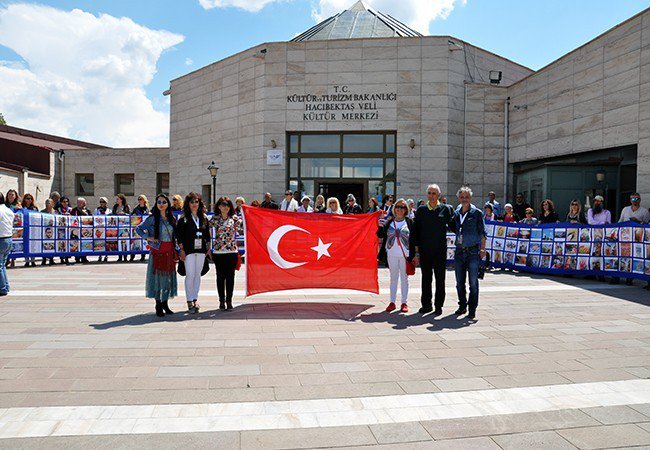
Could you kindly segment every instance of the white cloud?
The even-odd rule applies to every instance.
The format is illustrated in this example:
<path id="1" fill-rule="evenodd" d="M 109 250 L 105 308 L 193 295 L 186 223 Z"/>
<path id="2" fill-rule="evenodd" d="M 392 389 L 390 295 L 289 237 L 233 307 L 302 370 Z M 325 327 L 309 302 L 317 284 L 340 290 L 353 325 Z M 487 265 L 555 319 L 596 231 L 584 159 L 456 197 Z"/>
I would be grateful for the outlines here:
<path id="1" fill-rule="evenodd" d="M 193 60 L 189 57 L 185 59 L 185 65 L 187 66 L 191 66 L 193 64 Z"/>
<path id="2" fill-rule="evenodd" d="M 429 28 L 431 23 L 437 19 L 446 19 L 453 10 L 458 4 L 465 5 L 467 0 L 364 0 L 366 6 L 389 15 L 426 35 L 430 34 Z M 318 0 L 318 6 L 313 9 L 312 14 L 315 20 L 319 22 L 331 16 L 339 13 L 353 5 L 356 0 Z"/>
<path id="3" fill-rule="evenodd" d="M 0 61 L 0 110 L 12 125 L 113 146 L 135 146 L 168 145 L 169 114 L 155 109 L 144 89 L 156 73 L 156 64 L 163 51 L 183 41 L 183 36 L 165 31 L 152 30 L 137 24 L 128 18 L 118 18 L 108 15 L 96 16 L 78 9 L 65 11 L 46 6 L 27 4 L 12 4 L 0 10 L 0 44 L 19 54 L 25 63 Z"/>
<path id="4" fill-rule="evenodd" d="M 242 9 L 251 12 L 258 12 L 268 4 L 277 2 L 283 0 L 199 0 L 200 5 L 205 9 L 221 8 L 232 7 Z"/>

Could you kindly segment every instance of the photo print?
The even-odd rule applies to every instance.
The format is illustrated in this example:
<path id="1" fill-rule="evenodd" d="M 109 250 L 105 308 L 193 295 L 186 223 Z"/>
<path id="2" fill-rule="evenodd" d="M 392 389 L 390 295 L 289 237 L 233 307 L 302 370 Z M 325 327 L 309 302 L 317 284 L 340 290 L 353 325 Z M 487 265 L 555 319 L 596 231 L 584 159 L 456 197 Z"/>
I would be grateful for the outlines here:
<path id="1" fill-rule="evenodd" d="M 23 227 L 23 215 L 19 213 L 15 213 L 17 214 L 14 214 L 13 223 L 13 227 L 19 228 Z"/>
<path id="2" fill-rule="evenodd" d="M 517 241 L 515 240 L 507 239 L 505 245 L 505 250 L 508 251 L 514 252 L 517 248 Z"/>
<path id="3" fill-rule="evenodd" d="M 106 222 L 105 220 L 105 216 L 93 216 L 94 222 L 94 226 L 98 227 L 102 227 L 105 226 Z"/>
<path id="4" fill-rule="evenodd" d="M 447 247 L 451 247 L 455 246 L 455 235 L 448 234 L 446 237 L 446 239 Z"/>
<path id="5" fill-rule="evenodd" d="M 541 245 L 541 253 L 546 254 L 551 254 L 553 251 L 553 243 L 547 242 L 543 242 Z"/>
<path id="6" fill-rule="evenodd" d="M 93 229 L 91 228 L 82 228 L 81 231 L 81 237 L 86 239 L 94 237 L 93 236 Z"/>
<path id="7" fill-rule="evenodd" d="M 68 241 L 57 241 L 57 245 L 56 246 L 57 252 L 62 253 L 67 253 L 68 249 Z"/>
<path id="8" fill-rule="evenodd" d="M 637 227 L 635 228 L 634 229 L 634 241 L 637 242 L 643 242 L 644 238 L 644 228 Z"/>
<path id="9" fill-rule="evenodd" d="M 120 229 L 119 230 L 118 237 L 121 238 L 130 238 L 131 231 L 130 228 L 122 228 Z"/>
<path id="10" fill-rule="evenodd" d="M 67 216 L 56 216 L 56 221 L 57 227 L 63 227 L 67 226 Z"/>
<path id="11" fill-rule="evenodd" d="M 47 239 L 53 239 L 54 235 L 54 227 L 47 227 L 43 228 L 37 227 L 29 227 L 29 236 L 30 240 L 35 240 L 44 238 Z M 41 231 L 43 231 L 43 236 L 41 236 Z"/>
<path id="12" fill-rule="evenodd" d="M 593 242 L 592 245 L 592 250 L 591 255 L 599 257 L 602 256 L 602 242 Z"/>
<path id="13" fill-rule="evenodd" d="M 103 239 L 105 236 L 105 229 L 103 228 L 95 228 L 94 231 L 94 235 L 95 239 Z"/>
<path id="14" fill-rule="evenodd" d="M 554 246 L 554 255 L 563 255 L 564 253 L 564 244 L 562 243 L 555 243 Z"/>
<path id="15" fill-rule="evenodd" d="M 503 253 L 500 251 L 492 251 L 491 257 L 493 263 L 501 264 L 503 261 Z"/>
<path id="16" fill-rule="evenodd" d="M 603 270 L 603 259 L 599 257 L 594 258 L 593 256 L 591 259 L 590 257 L 590 266 L 592 271 L 599 271 Z"/>
<path id="17" fill-rule="evenodd" d="M 130 240 L 120 240 L 118 243 L 118 250 L 122 252 L 126 252 L 130 251 Z"/>
<path id="18" fill-rule="evenodd" d="M 519 238 L 522 239 L 530 239 L 531 235 L 531 229 L 529 228 L 521 228 L 519 231 Z"/>
<path id="19" fill-rule="evenodd" d="M 507 237 L 511 238 L 515 238 L 519 237 L 519 228 L 512 227 L 508 227 L 507 232 Z"/>
<path id="20" fill-rule="evenodd" d="M 566 241 L 573 242 L 577 242 L 578 240 L 578 236 L 579 230 L 576 228 L 568 228 L 566 231 Z"/>
<path id="21" fill-rule="evenodd" d="M 539 242 L 532 242 L 529 244 L 529 248 L 528 253 L 535 254 L 536 254 L 540 253 L 542 244 Z"/>
<path id="22" fill-rule="evenodd" d="M 533 228 L 532 230 L 531 228 L 531 233 L 530 240 L 536 240 L 538 241 L 542 239 L 542 229 L 538 228 Z"/>
<path id="23" fill-rule="evenodd" d="M 578 245 L 575 243 L 566 243 L 565 246 L 565 254 L 570 255 L 577 255 L 578 251 Z"/>
<path id="24" fill-rule="evenodd" d="M 43 241 L 42 244 L 42 251 L 45 253 L 50 253 L 55 251 L 55 242 L 53 241 Z"/>
<path id="25" fill-rule="evenodd" d="M 23 228 L 14 228 L 12 231 L 12 238 L 15 239 L 19 239 L 23 237 Z"/>
<path id="26" fill-rule="evenodd" d="M 455 249 L 453 248 L 448 248 L 447 251 L 447 260 L 453 260 L 455 255 Z"/>
<path id="27" fill-rule="evenodd" d="M 109 227 L 117 227 L 118 225 L 118 217 L 116 216 L 106 216 L 106 226 Z"/>
<path id="28" fill-rule="evenodd" d="M 564 265 L 564 257 L 562 256 L 554 256 L 553 259 L 552 264 L 552 268 L 555 269 L 563 269 Z"/>
<path id="29" fill-rule="evenodd" d="M 644 269 L 644 275 L 646 275 L 650 276 L 650 260 L 645 260 Z"/>
<path id="30" fill-rule="evenodd" d="M 105 241 L 103 240 L 95 240 L 94 243 L 93 248 L 95 252 L 104 252 L 105 250 Z"/>
<path id="31" fill-rule="evenodd" d="M 602 228 L 593 228 L 592 231 L 592 241 L 603 241 L 604 237 L 604 229 Z"/>
<path id="32" fill-rule="evenodd" d="M 81 222 L 82 226 L 86 227 L 93 226 L 94 221 L 92 216 L 84 216 L 81 218 Z"/>
<path id="33" fill-rule="evenodd" d="M 143 217 L 141 216 L 130 216 L 130 223 L 132 227 L 135 227 L 139 225 L 143 222 Z"/>
<path id="34" fill-rule="evenodd" d="M 565 240 L 566 238 L 566 229 L 562 228 L 555 228 L 554 231 L 554 240 L 558 241 L 561 240 Z"/>
<path id="35" fill-rule="evenodd" d="M 619 245 L 619 256 L 624 257 L 628 257 L 632 256 L 632 244 L 628 242 L 621 242 Z"/>
<path id="36" fill-rule="evenodd" d="M 117 252 L 118 250 L 118 241 L 114 240 L 107 240 L 105 243 L 105 250 L 108 252 Z"/>
<path id="37" fill-rule="evenodd" d="M 588 242 L 591 240 L 591 236 L 590 229 L 588 228 L 584 228 L 580 229 L 580 239 L 579 237 L 580 242 Z"/>
<path id="38" fill-rule="evenodd" d="M 624 257 L 626 258 L 620 258 L 619 263 L 619 271 L 624 272 L 631 272 L 632 266 L 632 259 L 628 257 Z"/>
<path id="39" fill-rule="evenodd" d="M 518 248 L 518 253 L 528 253 L 528 249 L 529 243 L 528 241 L 519 241 Z"/>
<path id="40" fill-rule="evenodd" d="M 82 240 L 81 243 L 81 251 L 84 252 L 91 252 L 94 250 L 93 245 L 93 241 L 91 240 Z"/>
<path id="41" fill-rule="evenodd" d="M 143 250 L 142 241 L 143 240 L 137 239 L 133 239 L 135 240 L 131 240 L 131 251 L 141 251 Z"/>
<path id="42" fill-rule="evenodd" d="M 632 272 L 640 274 L 643 274 L 644 268 L 644 261 L 641 259 L 634 259 L 632 265 Z"/>
<path id="43" fill-rule="evenodd" d="M 496 237 L 493 241 L 493 248 L 494 250 L 498 250 L 500 251 L 504 249 L 505 244 L 505 240 L 503 239 L 496 239 Z"/>
<path id="44" fill-rule="evenodd" d="M 645 257 L 644 252 L 644 244 L 640 243 L 636 243 L 634 244 L 633 245 L 633 255 L 631 255 L 635 258 L 639 258 L 643 259 Z"/>
<path id="45" fill-rule="evenodd" d="M 497 226 L 496 229 L 495 236 L 498 237 L 505 237 L 506 233 L 506 227 L 504 226 Z"/>
<path id="46" fill-rule="evenodd" d="M 577 266 L 577 270 L 583 271 L 588 270 L 589 270 L 589 257 L 579 256 L 578 259 Z"/>
<path id="47" fill-rule="evenodd" d="M 505 252 L 504 255 L 504 260 L 505 264 L 509 264 L 514 265 L 515 255 L 514 253 L 509 252 Z"/>
<path id="48" fill-rule="evenodd" d="M 130 216 L 118 216 L 118 223 L 119 227 L 129 227 L 131 222 L 130 220 Z"/>
<path id="49" fill-rule="evenodd" d="M 79 249 L 80 241 L 70 241 L 69 244 L 69 252 L 73 253 L 78 252 L 79 252 Z"/>
<path id="50" fill-rule="evenodd" d="M 106 238 L 117 238 L 118 236 L 118 229 L 114 228 L 106 228 L 105 233 Z"/>
<path id="51" fill-rule="evenodd" d="M 73 240 L 77 240 L 81 237 L 80 236 L 81 229 L 77 228 L 72 228 L 70 229 L 69 230 L 69 239 Z"/>
<path id="52" fill-rule="evenodd" d="M 517 254 L 515 258 L 515 265 L 520 266 L 526 266 L 527 262 L 527 255 L 525 254 Z"/>
<path id="53" fill-rule="evenodd" d="M 553 241 L 554 239 L 554 230 L 551 228 L 543 228 L 542 231 L 542 240 L 547 241 Z"/>
<path id="54" fill-rule="evenodd" d="M 607 271 L 618 271 L 619 265 L 619 259 L 616 257 L 605 257 L 604 260 L 604 270 Z"/>
<path id="55" fill-rule="evenodd" d="M 590 255 L 591 253 L 591 243 L 587 242 L 580 242 L 578 246 L 578 253 L 581 255 Z"/>
<path id="56" fill-rule="evenodd" d="M 68 237 L 68 229 L 66 228 L 58 227 L 56 230 L 56 238 L 59 240 L 66 240 Z"/>
<path id="57" fill-rule="evenodd" d="M 619 240 L 619 228 L 605 228 L 605 235 L 604 239 L 607 241 L 614 242 Z"/>
<path id="58" fill-rule="evenodd" d="M 623 227 L 619 228 L 619 240 L 624 242 L 628 242 L 632 241 L 632 228 L 630 227 Z"/>
<path id="59" fill-rule="evenodd" d="M 542 255 L 540 262 L 540 267 L 543 268 L 548 268 L 551 266 L 552 258 L 550 255 Z"/>
<path id="60" fill-rule="evenodd" d="M 527 261 L 527 266 L 530 267 L 535 267 L 533 268 L 539 267 L 540 260 L 540 256 L 538 255 L 529 255 Z"/>
<path id="61" fill-rule="evenodd" d="M 604 249 L 604 255 L 607 256 L 618 256 L 618 243 L 616 242 L 605 242 Z"/>
<path id="62" fill-rule="evenodd" d="M 577 258 L 573 256 L 567 256 L 566 258 L 565 256 L 564 266 L 564 270 L 575 270 L 577 266 Z"/>
<path id="63" fill-rule="evenodd" d="M 52 227 L 55 225 L 55 217 L 51 215 L 46 215 L 42 216 L 42 224 L 43 226 Z"/>

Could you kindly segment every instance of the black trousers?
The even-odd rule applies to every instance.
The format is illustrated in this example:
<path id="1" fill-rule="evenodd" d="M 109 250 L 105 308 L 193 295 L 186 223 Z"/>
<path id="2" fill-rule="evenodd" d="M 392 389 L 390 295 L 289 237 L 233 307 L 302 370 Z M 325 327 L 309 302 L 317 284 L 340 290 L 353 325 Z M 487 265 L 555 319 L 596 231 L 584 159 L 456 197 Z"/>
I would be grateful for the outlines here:
<path id="1" fill-rule="evenodd" d="M 435 309 L 442 309 L 445 299 L 445 287 L 446 261 L 447 251 L 445 247 L 440 249 L 426 250 L 420 249 L 420 266 L 422 277 L 422 284 L 421 303 L 423 308 L 431 308 L 434 296 L 432 290 L 433 276 L 435 276 L 435 298 L 434 303 Z"/>
<path id="2" fill-rule="evenodd" d="M 213 253 L 212 258 L 215 264 L 218 296 L 220 301 L 227 300 L 232 300 L 234 288 L 235 268 L 238 258 L 236 253 L 227 253 L 223 254 Z"/>

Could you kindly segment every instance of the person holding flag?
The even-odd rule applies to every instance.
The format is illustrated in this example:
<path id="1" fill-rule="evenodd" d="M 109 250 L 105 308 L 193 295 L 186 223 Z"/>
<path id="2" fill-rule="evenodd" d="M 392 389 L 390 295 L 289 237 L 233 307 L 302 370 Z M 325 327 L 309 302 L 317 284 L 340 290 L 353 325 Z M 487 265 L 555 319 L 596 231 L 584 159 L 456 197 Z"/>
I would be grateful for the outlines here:
<path id="1" fill-rule="evenodd" d="M 478 278 L 480 261 L 486 254 L 486 235 L 484 219 L 481 210 L 471 204 L 472 190 L 467 186 L 462 186 L 457 193 L 458 200 L 460 204 L 456 210 L 453 217 L 454 224 L 453 228 L 456 234 L 456 247 L 454 261 L 459 307 L 455 314 L 460 315 L 468 313 L 467 318 L 474 321 L 478 304 L 479 286 Z M 468 302 L 466 291 L 466 281 L 468 275 L 469 277 L 470 294 Z"/>

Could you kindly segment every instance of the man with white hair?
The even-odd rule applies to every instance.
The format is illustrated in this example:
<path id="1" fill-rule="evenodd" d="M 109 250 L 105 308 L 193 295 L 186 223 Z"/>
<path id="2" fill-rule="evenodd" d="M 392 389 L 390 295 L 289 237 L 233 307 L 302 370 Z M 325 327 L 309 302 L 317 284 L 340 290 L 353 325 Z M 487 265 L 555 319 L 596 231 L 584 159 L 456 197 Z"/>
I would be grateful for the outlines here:
<path id="1" fill-rule="evenodd" d="M 414 246 L 412 254 L 416 254 L 413 261 L 417 266 L 419 262 L 422 275 L 422 288 L 420 313 L 425 314 L 433 311 L 432 300 L 435 306 L 434 316 L 441 316 L 445 298 L 445 284 L 447 248 L 446 235 L 447 231 L 453 224 L 453 209 L 439 201 L 441 193 L 438 184 L 430 184 L 427 189 L 427 203 L 417 209 L 409 246 Z M 435 274 L 435 300 L 432 291 L 432 283 Z"/>
<path id="2" fill-rule="evenodd" d="M 467 318 L 474 321 L 478 303 L 479 289 L 479 282 L 478 278 L 480 261 L 486 254 L 486 236 L 485 225 L 482 211 L 471 203 L 472 191 L 468 186 L 462 186 L 457 193 L 459 204 L 454 214 L 454 228 L 456 235 L 456 245 L 454 261 L 459 306 L 455 314 L 460 315 L 468 313 Z M 470 293 L 468 302 L 466 290 L 466 280 L 469 276 Z"/>
<path id="3" fill-rule="evenodd" d="M 357 204 L 356 199 L 354 195 L 350 193 L 347 197 L 346 202 L 346 204 L 343 210 L 344 215 L 345 214 L 362 214 L 363 210 L 359 204 Z"/>

